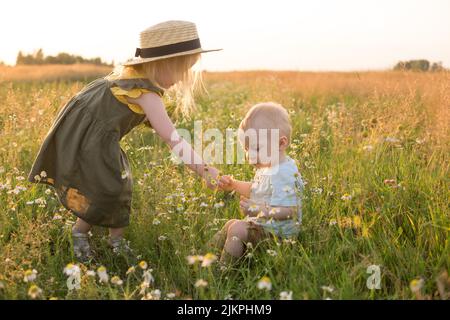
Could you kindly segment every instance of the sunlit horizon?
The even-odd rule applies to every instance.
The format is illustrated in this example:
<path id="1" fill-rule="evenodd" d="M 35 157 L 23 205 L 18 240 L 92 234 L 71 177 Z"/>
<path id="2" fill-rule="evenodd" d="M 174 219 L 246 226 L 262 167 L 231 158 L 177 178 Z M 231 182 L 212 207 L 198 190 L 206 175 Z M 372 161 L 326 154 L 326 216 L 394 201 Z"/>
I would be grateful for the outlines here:
<path id="1" fill-rule="evenodd" d="M 177 0 L 160 2 L 139 0 L 127 5 L 118 1 L 97 1 L 57 2 L 45 0 L 39 2 L 19 0 L 4 2 L 0 7 L 3 13 L 0 21 L 3 43 L 0 53 L 0 60 L 9 65 L 14 65 L 19 51 L 28 54 L 42 47 L 45 55 L 55 55 L 61 52 L 80 55 L 86 58 L 100 57 L 105 61 L 119 63 L 132 57 L 137 46 L 140 31 L 154 24 L 167 20 L 188 20 L 196 23 L 203 49 L 223 48 L 223 51 L 203 54 L 201 68 L 210 71 L 255 70 L 344 71 L 384 70 L 392 68 L 399 60 L 426 59 L 432 62 L 442 62 L 445 67 L 450 67 L 450 2 L 443 0 L 382 1 L 330 0 L 308 1 L 277 1 L 276 5 L 268 1 L 238 1 L 216 2 L 192 1 L 188 3 Z"/>

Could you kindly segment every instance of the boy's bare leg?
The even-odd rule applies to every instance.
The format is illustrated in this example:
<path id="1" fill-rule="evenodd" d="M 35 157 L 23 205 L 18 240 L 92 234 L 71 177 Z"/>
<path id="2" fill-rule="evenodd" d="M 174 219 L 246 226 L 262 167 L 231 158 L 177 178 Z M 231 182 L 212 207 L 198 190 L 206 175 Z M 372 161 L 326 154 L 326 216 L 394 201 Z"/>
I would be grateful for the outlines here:
<path id="1" fill-rule="evenodd" d="M 221 257 L 220 261 L 225 263 L 229 263 L 234 261 L 240 258 L 244 254 L 245 248 L 245 244 L 248 239 L 248 223 L 241 220 L 237 220 L 230 224 L 228 228 L 227 236 L 224 248 Z"/>
<path id="2" fill-rule="evenodd" d="M 217 232 L 208 243 L 208 247 L 211 249 L 217 249 L 221 251 L 224 247 L 226 240 L 229 226 L 236 221 L 239 221 L 236 219 L 232 219 L 228 221 L 227 221 L 225 225 L 222 228 L 222 229 Z"/>

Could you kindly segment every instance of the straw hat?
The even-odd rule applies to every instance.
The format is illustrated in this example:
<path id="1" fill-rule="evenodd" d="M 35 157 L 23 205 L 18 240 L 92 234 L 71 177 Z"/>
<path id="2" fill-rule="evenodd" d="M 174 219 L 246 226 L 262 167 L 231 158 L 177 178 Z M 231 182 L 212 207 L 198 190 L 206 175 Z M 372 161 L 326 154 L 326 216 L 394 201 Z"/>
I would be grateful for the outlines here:
<path id="1" fill-rule="evenodd" d="M 195 23 L 184 21 L 166 21 L 150 27 L 140 33 L 140 48 L 136 48 L 135 58 L 131 59 L 122 65 L 134 65 L 166 58 L 197 53 L 202 53 L 221 50 L 223 49 L 202 50 Z"/>

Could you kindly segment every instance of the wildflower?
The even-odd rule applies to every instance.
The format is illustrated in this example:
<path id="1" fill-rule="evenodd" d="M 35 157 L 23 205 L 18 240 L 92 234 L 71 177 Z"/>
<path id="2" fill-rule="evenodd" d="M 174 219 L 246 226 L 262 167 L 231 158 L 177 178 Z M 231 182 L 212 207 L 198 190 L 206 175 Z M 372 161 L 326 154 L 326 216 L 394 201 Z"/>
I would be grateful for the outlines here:
<path id="1" fill-rule="evenodd" d="M 79 275 L 81 271 L 80 270 L 79 266 L 75 265 L 71 263 L 70 263 L 66 265 L 63 272 L 68 276 L 75 275 Z"/>
<path id="2" fill-rule="evenodd" d="M 204 267 L 208 267 L 217 260 L 217 256 L 211 253 L 207 253 L 203 258 L 203 260 L 201 266 Z"/>
<path id="3" fill-rule="evenodd" d="M 196 281 L 195 286 L 197 288 L 202 287 L 206 287 L 208 284 L 208 282 L 203 279 L 200 279 Z"/>
<path id="4" fill-rule="evenodd" d="M 203 260 L 203 256 L 197 255 L 190 255 L 186 257 L 189 265 L 191 265 L 195 264 L 195 263 Z"/>
<path id="5" fill-rule="evenodd" d="M 35 181 L 40 181 L 41 179 L 40 175 L 35 175 L 34 178 Z"/>
<path id="6" fill-rule="evenodd" d="M 146 261 L 143 260 L 139 262 L 139 267 L 144 270 L 148 268 L 148 265 Z M 131 269 L 130 267 L 129 271 Z"/>
<path id="7" fill-rule="evenodd" d="M 321 289 L 324 291 L 331 293 L 334 291 L 334 287 L 330 286 L 321 286 Z"/>
<path id="8" fill-rule="evenodd" d="M 114 275 L 111 279 L 111 283 L 115 285 L 120 286 L 124 283 L 123 282 L 120 278 L 121 277 L 115 276 Z"/>
<path id="9" fill-rule="evenodd" d="M 400 142 L 400 140 L 394 137 L 386 137 L 385 140 L 386 142 L 391 143 L 396 143 Z"/>
<path id="10" fill-rule="evenodd" d="M 124 170 L 124 171 L 121 172 L 121 177 L 122 179 L 126 179 L 128 176 L 128 172 Z"/>
<path id="11" fill-rule="evenodd" d="M 323 189 L 319 187 L 315 187 L 311 189 L 311 192 L 315 194 L 319 194 L 319 195 L 323 193 Z"/>
<path id="12" fill-rule="evenodd" d="M 281 292 L 280 293 L 280 300 L 292 300 L 293 291 L 292 293 L 292 291 L 286 292 L 288 291 L 283 291 Z"/>
<path id="13" fill-rule="evenodd" d="M 167 238 L 167 236 L 162 235 L 158 237 L 158 240 L 161 241 L 165 241 Z"/>
<path id="14" fill-rule="evenodd" d="M 174 293 L 167 293 L 166 296 L 166 298 L 171 299 L 175 298 L 176 294 Z"/>
<path id="15" fill-rule="evenodd" d="M 52 192 L 52 190 L 50 189 L 46 189 L 45 192 L 46 195 L 50 195 Z"/>
<path id="16" fill-rule="evenodd" d="M 153 221 L 153 225 L 159 225 L 161 223 L 160 220 L 159 220 L 155 218 Z"/>
<path id="17" fill-rule="evenodd" d="M 272 288 L 272 284 L 270 278 L 266 276 L 264 276 L 259 280 L 257 284 L 257 288 L 261 290 L 265 290 L 270 291 Z"/>
<path id="18" fill-rule="evenodd" d="M 269 212 L 269 216 L 273 216 L 280 212 L 280 209 L 278 208 L 272 208 Z"/>
<path id="19" fill-rule="evenodd" d="M 353 197 L 349 194 L 344 194 L 341 198 L 342 200 L 347 201 L 351 200 L 352 198 Z"/>
<path id="20" fill-rule="evenodd" d="M 267 252 L 269 255 L 274 257 L 277 256 L 277 252 L 274 250 L 268 249 Z"/>
<path id="21" fill-rule="evenodd" d="M 46 171 L 41 171 L 40 176 L 40 177 L 45 178 L 47 177 L 47 175 Z"/>
<path id="22" fill-rule="evenodd" d="M 126 275 L 130 274 L 135 272 L 135 267 L 132 266 L 131 268 L 130 266 L 126 272 Z"/>
<path id="23" fill-rule="evenodd" d="M 33 299 L 35 299 L 41 295 L 42 293 L 42 289 L 41 289 L 36 285 L 32 284 L 34 285 L 31 285 L 28 291 L 28 295 Z"/>
<path id="24" fill-rule="evenodd" d="M 424 284 L 424 280 L 421 278 L 417 278 L 419 279 L 413 279 L 410 283 L 410 290 L 414 293 L 416 294 L 419 293 L 422 288 Z"/>
<path id="25" fill-rule="evenodd" d="M 204 202 L 201 202 L 200 205 L 200 207 L 208 207 L 208 204 Z"/>
<path id="26" fill-rule="evenodd" d="M 107 273 L 106 268 L 104 266 L 100 266 L 97 270 L 97 275 L 99 276 L 100 282 L 108 283 L 109 279 L 109 277 Z"/>
<path id="27" fill-rule="evenodd" d="M 86 273 L 87 276 L 91 277 L 95 277 L 96 274 L 94 270 L 88 270 Z"/>
<path id="28" fill-rule="evenodd" d="M 361 221 L 361 217 L 356 215 L 356 216 L 353 217 L 353 226 L 354 228 L 358 228 L 361 227 L 362 222 Z"/>
<path id="29" fill-rule="evenodd" d="M 337 224 L 337 220 L 336 219 L 332 219 L 329 221 L 329 225 L 332 226 Z"/>
<path id="30" fill-rule="evenodd" d="M 253 212 L 258 212 L 256 211 L 260 210 L 258 205 L 254 204 L 251 204 L 248 209 L 248 211 Z"/>
<path id="31" fill-rule="evenodd" d="M 155 289 L 145 295 L 146 296 L 141 299 L 143 300 L 160 300 L 161 295 L 161 291 L 159 289 Z"/>
<path id="32" fill-rule="evenodd" d="M 25 271 L 24 276 L 24 282 L 31 282 L 35 280 L 37 276 L 37 272 L 34 268 L 33 270 L 29 269 Z"/>
<path id="33" fill-rule="evenodd" d="M 154 278 L 151 272 L 153 271 L 152 269 L 148 269 L 143 272 L 143 280 L 144 278 L 143 282 L 149 285 L 153 283 L 154 282 Z"/>
<path id="34" fill-rule="evenodd" d="M 375 148 L 371 145 L 366 145 L 365 147 L 364 145 L 362 149 L 365 151 L 370 152 Z"/>
<path id="35" fill-rule="evenodd" d="M 214 207 L 215 209 L 222 208 L 224 206 L 224 202 L 222 201 L 219 202 L 215 204 L 214 203 Z"/>

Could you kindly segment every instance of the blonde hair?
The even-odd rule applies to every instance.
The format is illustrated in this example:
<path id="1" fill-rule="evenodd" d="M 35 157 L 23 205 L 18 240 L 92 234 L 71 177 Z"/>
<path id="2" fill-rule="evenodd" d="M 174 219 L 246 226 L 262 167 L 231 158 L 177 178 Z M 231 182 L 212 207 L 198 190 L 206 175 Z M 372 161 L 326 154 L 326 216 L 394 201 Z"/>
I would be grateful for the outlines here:
<path id="1" fill-rule="evenodd" d="M 280 137 L 285 135 L 288 139 L 290 141 L 292 129 L 290 121 L 288 112 L 282 105 L 272 102 L 264 102 L 255 105 L 249 110 L 244 118 L 241 122 L 239 128 L 245 132 L 246 130 L 251 128 L 266 129 L 279 129 L 280 133 Z"/>
<path id="2" fill-rule="evenodd" d="M 175 114 L 181 114 L 188 117 L 195 109 L 194 94 L 199 91 L 205 90 L 200 71 L 196 71 L 192 70 L 192 66 L 201 58 L 201 53 L 196 53 L 194 54 L 184 55 L 157 60 L 135 65 L 128 66 L 149 79 L 154 84 L 161 87 L 157 79 L 159 74 L 166 72 L 172 74 L 175 80 L 175 84 L 166 92 L 170 96 L 174 96 L 177 105 L 175 109 Z"/>

